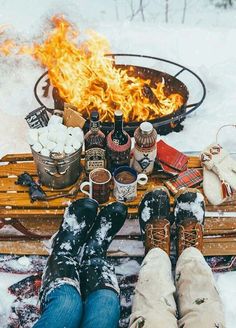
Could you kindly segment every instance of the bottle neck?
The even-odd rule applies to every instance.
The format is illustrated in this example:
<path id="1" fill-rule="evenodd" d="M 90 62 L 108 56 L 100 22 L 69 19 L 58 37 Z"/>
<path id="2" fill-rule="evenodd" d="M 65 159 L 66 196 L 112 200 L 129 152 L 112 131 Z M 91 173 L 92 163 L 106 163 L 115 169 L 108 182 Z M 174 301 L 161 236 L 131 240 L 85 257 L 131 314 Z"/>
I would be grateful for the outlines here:
<path id="1" fill-rule="evenodd" d="M 121 119 L 117 120 L 115 120 L 114 127 L 114 133 L 118 131 L 123 131 L 123 120 Z"/>
<path id="2" fill-rule="evenodd" d="M 100 122 L 98 121 L 91 121 L 90 124 L 90 129 L 92 132 L 96 132 L 99 131 L 100 127 Z"/>

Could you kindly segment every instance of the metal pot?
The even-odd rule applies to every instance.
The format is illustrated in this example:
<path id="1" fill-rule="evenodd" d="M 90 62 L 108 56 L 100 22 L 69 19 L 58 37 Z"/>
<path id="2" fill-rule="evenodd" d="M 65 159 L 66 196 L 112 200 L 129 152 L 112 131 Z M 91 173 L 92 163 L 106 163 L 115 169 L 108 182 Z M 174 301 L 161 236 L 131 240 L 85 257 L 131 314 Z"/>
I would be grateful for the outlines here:
<path id="1" fill-rule="evenodd" d="M 41 155 L 35 151 L 31 148 L 33 156 L 37 169 L 40 181 L 44 185 L 48 187 L 59 189 L 69 186 L 76 182 L 76 181 L 80 175 L 81 171 L 81 166 L 80 162 L 81 158 L 82 147 L 70 155 L 63 155 L 54 154 L 50 157 Z"/>

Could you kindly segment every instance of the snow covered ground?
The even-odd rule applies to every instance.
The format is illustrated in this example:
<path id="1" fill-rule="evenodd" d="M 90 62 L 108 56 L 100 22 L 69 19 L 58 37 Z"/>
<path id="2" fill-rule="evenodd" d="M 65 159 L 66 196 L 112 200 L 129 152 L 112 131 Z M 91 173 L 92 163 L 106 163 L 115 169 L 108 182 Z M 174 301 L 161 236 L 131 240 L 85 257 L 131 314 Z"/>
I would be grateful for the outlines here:
<path id="1" fill-rule="evenodd" d="M 208 0 L 187 0 L 187 7 L 183 25 L 183 16 L 184 0 L 169 0 L 168 15 L 166 13 L 165 1 L 159 0 L 144 0 L 144 16 L 140 12 L 135 16 L 139 1 L 117 0 L 40 0 L 0 0 L 0 26 L 5 25 L 6 35 L 19 41 L 29 42 L 42 40 L 44 31 L 50 28 L 49 18 L 55 14 L 63 14 L 81 29 L 92 28 L 109 38 L 113 52 L 121 53 L 135 53 L 166 58 L 187 66 L 198 74 L 203 80 L 207 89 L 207 96 L 202 106 L 192 115 L 184 121 L 184 130 L 180 133 L 171 133 L 163 139 L 180 150 L 201 150 L 215 140 L 215 136 L 219 127 L 224 124 L 236 124 L 235 106 L 236 102 L 236 94 L 235 90 L 236 80 L 236 8 L 224 9 L 215 8 Z M 38 106 L 33 94 L 33 85 L 44 69 L 27 56 L 21 57 L 7 57 L 0 57 L 0 156 L 9 153 L 29 151 L 25 136 L 27 127 L 24 118 L 27 113 Z M 217 283 L 226 309 L 227 328 L 234 328 L 236 320 L 236 273 L 217 274 Z M 16 279 L 23 279 L 9 274 L 0 274 L 0 326 L 5 326 L 1 320 L 7 312 L 12 301 L 12 297 L 6 294 L 6 288 Z M 219 142 L 231 152 L 236 152 L 236 128 L 223 129 L 219 136 Z M 195 98 L 200 96 L 198 88 L 191 84 L 191 95 Z M 0 42 L 3 37 L 0 32 Z"/>

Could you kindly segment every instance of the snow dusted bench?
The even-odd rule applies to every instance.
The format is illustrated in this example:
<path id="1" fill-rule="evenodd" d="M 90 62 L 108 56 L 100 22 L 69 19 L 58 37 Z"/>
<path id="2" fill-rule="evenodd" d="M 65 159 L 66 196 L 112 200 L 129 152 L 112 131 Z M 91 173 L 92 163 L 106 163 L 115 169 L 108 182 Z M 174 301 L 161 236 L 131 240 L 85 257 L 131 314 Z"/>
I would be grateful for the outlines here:
<path id="1" fill-rule="evenodd" d="M 31 254 L 44 255 L 48 254 L 45 244 L 57 230 L 60 224 L 66 203 L 73 198 L 63 198 L 47 201 L 38 201 L 31 203 L 28 193 L 28 188 L 23 186 L 16 185 L 17 175 L 27 171 L 37 179 L 37 174 L 33 159 L 31 154 L 14 154 L 4 156 L 0 161 L 0 254 L 22 254 L 29 255 Z M 219 206 L 214 206 L 207 204 L 204 238 L 204 255 L 208 256 L 215 255 L 236 255 L 236 197 L 235 200 Z M 109 255 L 119 257 L 136 257 L 143 256 L 144 250 L 141 239 L 137 217 L 137 207 L 141 196 L 146 190 L 162 184 L 156 177 L 152 177 L 146 186 L 139 186 L 138 197 L 135 201 L 128 203 L 129 209 L 129 218 L 112 243 L 109 249 Z M 198 157 L 189 157 L 188 167 L 193 168 L 200 168 L 200 162 Z M 60 190 L 53 190 L 43 187 L 48 196 L 68 191 L 71 187 Z M 82 193 L 78 192 L 76 198 L 84 197 Z M 111 196 L 110 201 L 114 200 Z"/>

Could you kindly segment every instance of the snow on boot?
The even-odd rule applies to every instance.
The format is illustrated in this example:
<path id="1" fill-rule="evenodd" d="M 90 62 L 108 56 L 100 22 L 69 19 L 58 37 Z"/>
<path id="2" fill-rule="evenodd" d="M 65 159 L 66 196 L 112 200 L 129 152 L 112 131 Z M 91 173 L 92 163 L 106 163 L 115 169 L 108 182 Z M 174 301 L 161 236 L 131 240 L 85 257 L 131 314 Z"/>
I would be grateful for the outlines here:
<path id="1" fill-rule="evenodd" d="M 204 196 L 196 189 L 185 188 L 187 189 L 180 190 L 178 194 L 176 195 L 174 205 L 174 215 L 176 220 L 177 232 L 177 249 L 178 257 L 183 251 L 183 250 L 189 247 L 194 247 L 202 251 L 203 247 L 203 229 L 205 210 Z"/>
<path id="2" fill-rule="evenodd" d="M 53 252 L 58 254 L 62 253 L 64 254 L 68 252 L 70 256 L 77 256 L 79 249 L 83 245 L 87 238 L 91 228 L 95 221 L 96 215 L 97 217 L 98 204 L 95 200 L 88 198 L 84 198 L 75 201 L 66 208 L 64 214 L 64 218 L 57 234 L 53 240 Z"/>
<path id="3" fill-rule="evenodd" d="M 46 294 L 56 287 L 62 284 L 67 283 L 72 285 L 80 291 L 80 284 L 78 264 L 75 257 L 82 246 L 85 242 L 97 215 L 98 203 L 92 199 L 84 198 L 85 199 L 80 199 L 72 203 L 65 211 L 63 221 L 57 234 L 54 239 L 52 252 L 48 259 L 42 278 L 42 285 L 40 293 L 41 305 L 43 305 Z"/>
<path id="4" fill-rule="evenodd" d="M 119 293 L 119 288 L 113 265 L 108 262 L 106 255 L 107 250 L 113 238 L 123 225 L 127 216 L 127 206 L 118 202 L 114 202 L 104 207 L 100 212 L 90 234 L 90 236 L 85 246 L 81 269 L 81 289 L 82 295 L 86 298 L 87 295 L 93 291 L 106 288 L 111 289 Z"/>
<path id="5" fill-rule="evenodd" d="M 174 204 L 174 213 L 175 221 L 177 225 L 181 223 L 183 222 L 181 221 L 188 219 L 192 219 L 201 224 L 202 225 L 204 224 L 205 214 L 205 206 L 204 197 L 200 191 L 198 189 L 194 188 L 184 188 L 186 189 L 182 189 L 176 194 Z"/>
<path id="6" fill-rule="evenodd" d="M 152 191 L 145 194 L 140 202 L 138 210 L 139 220 L 142 235 L 145 236 L 144 241 L 146 254 L 150 249 L 158 247 L 165 251 L 169 256 L 170 252 L 170 223 L 169 219 L 170 215 L 170 199 L 168 190 L 164 187 L 158 187 Z"/>

